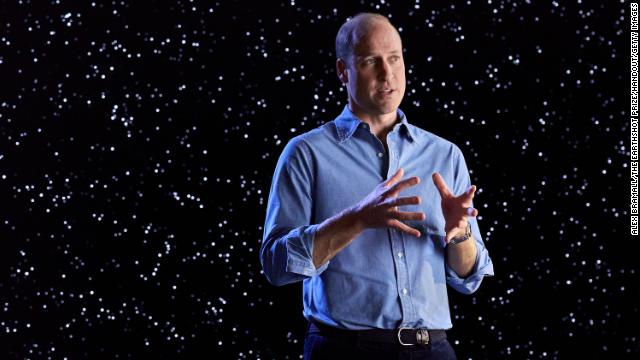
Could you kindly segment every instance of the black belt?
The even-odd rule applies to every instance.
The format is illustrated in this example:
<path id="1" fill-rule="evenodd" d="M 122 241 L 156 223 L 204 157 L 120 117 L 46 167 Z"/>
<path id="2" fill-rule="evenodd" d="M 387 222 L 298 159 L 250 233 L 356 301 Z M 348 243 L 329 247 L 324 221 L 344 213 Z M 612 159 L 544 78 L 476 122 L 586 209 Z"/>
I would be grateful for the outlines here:
<path id="1" fill-rule="evenodd" d="M 427 345 L 431 343 L 446 339 L 446 330 L 433 330 L 421 328 L 416 329 L 403 327 L 396 329 L 380 329 L 358 330 L 349 330 L 341 329 L 326 325 L 317 321 L 311 320 L 309 328 L 310 331 L 317 331 L 325 335 L 334 336 L 338 336 L 346 340 L 362 340 L 374 342 L 381 342 L 408 346 L 415 345 Z"/>

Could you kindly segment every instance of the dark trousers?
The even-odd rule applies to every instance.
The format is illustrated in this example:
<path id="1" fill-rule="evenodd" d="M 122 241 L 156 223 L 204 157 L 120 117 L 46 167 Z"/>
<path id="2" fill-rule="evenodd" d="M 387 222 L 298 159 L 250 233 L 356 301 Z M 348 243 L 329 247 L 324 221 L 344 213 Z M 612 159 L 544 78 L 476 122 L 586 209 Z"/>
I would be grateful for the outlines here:
<path id="1" fill-rule="evenodd" d="M 456 360 L 456 355 L 454 350 L 446 338 L 426 345 L 419 345 L 405 346 L 398 344 L 368 341 L 357 337 L 343 337 L 325 333 L 310 324 L 307 330 L 304 345 L 304 360 L 340 360 L 344 359 L 355 360 L 359 359 L 376 360 L 403 359 L 410 360 Z"/>

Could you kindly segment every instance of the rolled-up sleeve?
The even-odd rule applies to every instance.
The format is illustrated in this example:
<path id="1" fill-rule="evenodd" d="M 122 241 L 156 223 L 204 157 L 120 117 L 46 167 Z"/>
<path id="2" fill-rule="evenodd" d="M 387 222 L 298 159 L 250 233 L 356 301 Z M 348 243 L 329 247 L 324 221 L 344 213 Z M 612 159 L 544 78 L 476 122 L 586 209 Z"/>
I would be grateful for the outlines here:
<path id="1" fill-rule="evenodd" d="M 294 138 L 287 144 L 278 161 L 271 185 L 267 207 L 263 239 L 261 244 L 260 259 L 265 274 L 270 283 L 278 286 L 303 280 L 308 277 L 320 274 L 327 268 L 328 262 L 317 268 L 313 265 L 313 242 L 317 229 L 317 224 L 310 224 L 313 202 L 312 194 L 313 172 L 311 157 L 307 144 L 299 138 Z"/>
<path id="2" fill-rule="evenodd" d="M 464 294 L 470 294 L 476 291 L 480 286 L 482 281 L 485 276 L 494 276 L 494 271 L 492 261 L 484 244 L 477 219 L 471 217 L 468 219 L 471 226 L 471 231 L 476 242 L 477 250 L 476 261 L 471 274 L 462 279 L 445 261 L 446 278 L 447 284 L 457 291 Z M 466 191 L 471 185 L 469 173 L 463 156 L 460 150 L 454 146 L 453 151 L 453 193 L 457 196 Z"/>

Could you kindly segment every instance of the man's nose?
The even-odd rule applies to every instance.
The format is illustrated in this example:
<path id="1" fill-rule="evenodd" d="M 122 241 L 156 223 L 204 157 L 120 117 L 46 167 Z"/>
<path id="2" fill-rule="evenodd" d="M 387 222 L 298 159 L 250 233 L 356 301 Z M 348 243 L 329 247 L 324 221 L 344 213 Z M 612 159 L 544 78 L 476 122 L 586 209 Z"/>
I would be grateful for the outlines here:
<path id="1" fill-rule="evenodd" d="M 380 62 L 379 77 L 380 80 L 386 80 L 392 76 L 392 72 L 391 65 L 389 62 L 383 60 L 383 61 Z"/>

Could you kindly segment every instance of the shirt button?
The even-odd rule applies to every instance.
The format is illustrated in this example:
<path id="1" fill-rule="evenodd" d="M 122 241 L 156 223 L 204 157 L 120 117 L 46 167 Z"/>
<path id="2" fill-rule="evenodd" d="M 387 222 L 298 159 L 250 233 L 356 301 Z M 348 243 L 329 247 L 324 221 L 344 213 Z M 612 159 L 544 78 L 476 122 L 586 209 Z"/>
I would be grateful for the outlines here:
<path id="1" fill-rule="evenodd" d="M 402 294 L 406 295 L 408 292 L 409 291 L 405 288 L 402 289 Z"/>
<path id="2" fill-rule="evenodd" d="M 403 257 L 403 252 L 398 252 L 397 256 L 401 258 Z"/>
<path id="3" fill-rule="evenodd" d="M 378 155 L 378 157 L 382 158 L 384 155 L 382 152 L 379 152 Z"/>

